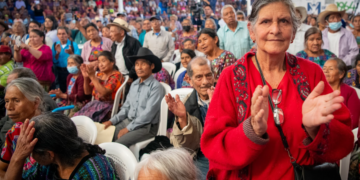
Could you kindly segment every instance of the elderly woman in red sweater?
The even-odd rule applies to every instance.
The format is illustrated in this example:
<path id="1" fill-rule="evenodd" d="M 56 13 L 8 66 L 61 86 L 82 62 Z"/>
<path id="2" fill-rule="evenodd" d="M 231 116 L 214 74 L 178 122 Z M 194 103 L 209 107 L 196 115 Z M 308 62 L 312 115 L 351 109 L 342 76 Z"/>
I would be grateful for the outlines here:
<path id="1" fill-rule="evenodd" d="M 248 26 L 250 36 L 257 45 L 257 51 L 251 51 L 246 54 L 233 65 L 227 68 L 222 72 L 215 90 L 206 118 L 204 130 L 201 140 L 201 150 L 209 160 L 210 165 L 207 179 L 251 179 L 255 180 L 272 179 L 294 179 L 294 169 L 287 152 L 284 147 L 277 127 L 281 127 L 289 146 L 289 151 L 298 165 L 316 165 L 325 162 L 337 162 L 351 151 L 353 146 L 353 135 L 350 129 L 351 122 L 349 110 L 343 105 L 344 98 L 340 96 L 340 91 L 333 91 L 327 82 L 322 70 L 317 64 L 294 56 L 286 52 L 295 35 L 300 23 L 297 17 L 291 0 L 258 0 L 253 3 Z M 276 113 L 281 116 L 275 124 L 273 113 L 270 107 L 268 97 L 272 97 L 277 109 L 281 109 L 283 113 Z M 265 86 L 263 86 L 260 69 L 263 73 Z"/>

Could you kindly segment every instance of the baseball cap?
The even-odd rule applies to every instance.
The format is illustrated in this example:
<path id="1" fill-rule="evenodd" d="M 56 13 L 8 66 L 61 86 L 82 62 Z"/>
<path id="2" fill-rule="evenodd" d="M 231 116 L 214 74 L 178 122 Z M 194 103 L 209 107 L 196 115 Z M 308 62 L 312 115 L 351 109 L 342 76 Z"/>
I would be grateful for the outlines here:
<path id="1" fill-rule="evenodd" d="M 0 53 L 7 53 L 12 54 L 11 48 L 9 46 L 5 45 L 0 45 Z"/>

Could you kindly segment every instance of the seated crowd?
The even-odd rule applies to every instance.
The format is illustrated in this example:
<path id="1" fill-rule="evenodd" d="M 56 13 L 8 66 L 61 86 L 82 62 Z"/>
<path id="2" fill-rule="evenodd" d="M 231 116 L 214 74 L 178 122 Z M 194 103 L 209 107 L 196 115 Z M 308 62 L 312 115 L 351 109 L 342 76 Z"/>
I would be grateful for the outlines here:
<path id="1" fill-rule="evenodd" d="M 293 179 L 293 166 L 318 165 L 322 163 L 336 163 L 350 153 L 353 147 L 352 130 L 360 126 L 360 100 L 358 94 L 360 86 L 360 60 L 359 47 L 354 48 L 356 32 L 360 31 L 360 22 L 352 33 L 339 25 L 344 12 L 332 9 L 332 4 L 318 16 L 318 20 L 329 26 L 322 31 L 316 27 L 309 27 L 304 22 L 307 16 L 302 7 L 293 7 L 291 0 L 256 0 L 249 18 L 230 5 L 224 5 L 221 11 L 222 23 L 212 17 L 215 5 L 204 5 L 205 15 L 198 29 L 193 17 L 184 18 L 180 24 L 177 16 L 170 16 L 170 26 L 165 28 L 162 16 L 154 15 L 142 20 L 133 21 L 132 14 L 127 15 L 122 13 L 112 19 L 103 11 L 104 17 L 93 22 L 84 16 L 74 22 L 76 28 L 69 28 L 67 12 L 58 13 L 59 18 L 51 15 L 49 5 L 43 13 L 39 4 L 32 7 L 37 21 L 28 21 L 28 29 L 18 20 L 9 30 L 8 23 L 0 21 L 0 33 L 5 35 L 11 30 L 11 36 L 2 38 L 0 48 L 0 142 L 2 149 L 0 160 L 0 179 L 118 179 L 122 177 L 114 160 L 98 145 L 86 143 L 80 136 L 72 117 L 85 116 L 102 126 L 104 131 L 114 129 L 109 136 L 111 142 L 121 144 L 129 148 L 147 140 L 151 144 L 141 148 L 148 150 L 146 155 L 140 154 L 134 176 L 140 180 L 263 179 L 267 177 Z M 333 40 L 330 33 L 341 33 L 352 41 L 339 45 L 344 39 Z M 166 129 L 168 133 L 161 142 L 156 140 L 160 127 Z M 90 0 L 88 4 L 96 4 L 100 10 L 103 3 L 111 4 L 106 0 Z M 175 89 L 191 92 L 182 96 L 168 92 Z M 73 107 L 68 111 L 52 112 L 56 107 Z M 162 124 L 162 111 L 167 111 L 166 128 Z M 95 17 L 94 9 L 90 8 L 86 14 Z M 272 168 L 276 165 L 284 167 L 276 173 Z M 358 20 L 359 14 L 350 21 Z M 162 15 L 167 10 L 160 8 Z M 267 40 L 276 37 L 282 40 Z M 296 161 L 289 163 L 289 158 Z M 164 147 L 159 149 L 150 146 Z"/>

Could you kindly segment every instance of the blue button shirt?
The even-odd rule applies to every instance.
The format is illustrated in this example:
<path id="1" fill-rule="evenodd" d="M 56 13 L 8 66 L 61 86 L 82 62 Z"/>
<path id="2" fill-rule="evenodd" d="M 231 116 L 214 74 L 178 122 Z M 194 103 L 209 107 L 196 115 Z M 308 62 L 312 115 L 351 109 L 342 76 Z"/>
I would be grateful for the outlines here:
<path id="1" fill-rule="evenodd" d="M 67 43 L 64 49 L 61 45 L 61 51 L 58 59 L 55 58 L 56 54 L 55 46 L 58 44 L 62 45 L 61 44 L 61 42 L 59 41 L 56 42 L 55 45 L 52 46 L 53 62 L 56 67 L 60 67 L 63 68 L 67 67 L 67 60 L 69 56 L 69 54 L 65 52 L 65 50 L 70 48 L 71 44 L 71 41 L 69 40 L 67 40 Z M 77 43 L 73 42 L 73 50 L 74 54 L 81 55 L 79 50 L 78 45 Z"/>
<path id="2" fill-rule="evenodd" d="M 219 29 L 217 33 L 218 36 L 220 41 L 220 49 L 223 49 L 231 52 L 235 55 L 236 59 L 240 58 L 246 53 L 250 50 L 253 45 L 253 43 L 250 37 L 249 32 L 247 28 L 247 24 L 246 22 L 238 21 L 237 28 L 236 26 L 235 32 L 229 29 L 227 25 L 224 26 Z"/>
<path id="3" fill-rule="evenodd" d="M 160 115 L 160 105 L 162 100 L 165 95 L 165 90 L 161 84 L 152 75 L 140 84 L 140 77 L 132 83 L 128 94 L 126 100 L 119 113 L 109 120 L 115 125 L 128 118 L 131 122 L 127 127 L 128 130 L 131 131 L 135 130 L 149 123 L 154 124 L 158 124 Z"/>

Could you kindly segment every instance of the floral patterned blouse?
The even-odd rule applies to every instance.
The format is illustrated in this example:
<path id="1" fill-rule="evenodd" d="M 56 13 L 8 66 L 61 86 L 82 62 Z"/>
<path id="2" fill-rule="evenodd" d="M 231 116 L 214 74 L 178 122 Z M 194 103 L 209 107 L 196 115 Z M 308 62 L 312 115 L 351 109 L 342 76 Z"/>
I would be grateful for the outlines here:
<path id="1" fill-rule="evenodd" d="M 123 76 L 119 71 L 115 71 L 112 75 L 109 76 L 107 80 L 102 80 L 105 75 L 105 74 L 101 72 L 97 73 L 97 77 L 102 85 L 107 89 L 111 90 L 112 91 L 111 96 L 105 97 L 101 97 L 99 93 L 95 88 L 94 86 L 92 94 L 93 95 L 95 100 L 103 101 L 107 101 L 112 102 L 115 98 L 116 93 L 118 89 L 122 84 L 124 80 Z M 93 86 L 93 83 L 90 84 Z"/>
<path id="2" fill-rule="evenodd" d="M 321 66 L 321 68 L 323 67 L 325 63 L 328 59 L 336 57 L 337 56 L 330 51 L 325 49 L 324 50 L 324 55 L 321 55 L 317 57 L 308 57 L 307 53 L 304 50 L 297 53 L 296 56 L 299 57 L 310 60 L 311 61 Z"/>
<path id="3" fill-rule="evenodd" d="M 174 81 L 166 69 L 162 68 L 158 73 L 155 73 L 153 74 L 154 78 L 160 82 L 163 82 L 167 84 L 171 87 L 172 91 L 175 87 L 175 83 Z"/>
<path id="4" fill-rule="evenodd" d="M 95 61 L 98 60 L 98 56 L 103 50 L 101 46 L 101 44 L 97 47 L 92 47 L 92 48 L 89 58 L 89 62 Z"/>
<path id="5" fill-rule="evenodd" d="M 183 49 L 184 48 L 182 44 L 184 40 L 189 39 L 191 39 L 195 41 L 195 48 L 197 48 L 197 45 L 198 33 L 196 32 L 192 35 L 184 37 L 182 33 L 182 31 L 177 31 L 178 33 L 177 32 L 178 37 L 176 41 L 175 42 L 175 50 L 182 48 L 180 49 Z"/>
<path id="6" fill-rule="evenodd" d="M 357 73 L 357 72 L 355 68 L 354 68 L 350 70 L 349 70 L 346 75 L 343 81 L 343 83 L 344 83 L 350 86 L 355 87 L 360 89 L 359 76 Z"/>
<path id="7" fill-rule="evenodd" d="M 219 57 L 218 57 L 211 61 L 215 74 L 214 72 L 215 79 L 219 79 L 221 73 L 226 67 L 230 66 L 236 62 L 235 56 L 230 52 L 225 50 L 224 50 Z"/>

